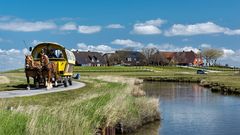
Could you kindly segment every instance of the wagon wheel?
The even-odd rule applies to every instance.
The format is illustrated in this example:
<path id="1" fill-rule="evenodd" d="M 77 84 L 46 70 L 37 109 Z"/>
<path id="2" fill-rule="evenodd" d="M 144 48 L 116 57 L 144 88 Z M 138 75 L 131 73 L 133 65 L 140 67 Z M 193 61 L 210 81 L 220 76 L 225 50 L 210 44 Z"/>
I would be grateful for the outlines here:
<path id="1" fill-rule="evenodd" d="M 64 86 L 65 87 L 69 86 L 68 85 L 67 77 L 65 77 L 63 82 Z"/>

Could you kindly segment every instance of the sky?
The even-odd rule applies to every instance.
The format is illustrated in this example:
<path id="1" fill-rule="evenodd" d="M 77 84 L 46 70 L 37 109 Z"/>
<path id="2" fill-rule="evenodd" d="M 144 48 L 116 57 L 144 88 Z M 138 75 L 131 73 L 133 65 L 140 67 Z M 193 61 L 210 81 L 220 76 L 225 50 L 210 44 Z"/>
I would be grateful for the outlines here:
<path id="1" fill-rule="evenodd" d="M 72 50 L 88 51 L 96 51 L 105 53 L 109 52 L 113 52 L 118 49 L 131 48 L 135 50 L 140 50 L 144 47 L 155 47 L 162 51 L 188 51 L 192 50 L 196 52 L 205 48 L 217 48 L 223 50 L 224 55 L 218 62 L 222 64 L 228 64 L 234 66 L 240 66 L 239 57 L 240 59 L 240 20 L 239 16 L 240 10 L 240 0 L 234 0 L 164 0 L 75 0 L 9 0 L 0 0 L 0 69 L 1 71 L 23 67 L 24 61 L 24 54 L 28 54 L 27 47 L 36 45 L 39 42 L 57 42 Z"/>

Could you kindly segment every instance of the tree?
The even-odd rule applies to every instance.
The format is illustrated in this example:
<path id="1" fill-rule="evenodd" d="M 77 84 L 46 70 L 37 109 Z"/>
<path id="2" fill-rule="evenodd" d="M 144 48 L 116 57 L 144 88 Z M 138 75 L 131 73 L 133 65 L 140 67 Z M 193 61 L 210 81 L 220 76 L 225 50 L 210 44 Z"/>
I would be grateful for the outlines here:
<path id="1" fill-rule="evenodd" d="M 146 60 L 148 66 L 150 62 L 150 58 L 159 50 L 157 48 L 153 47 L 146 47 L 142 48 L 142 54 L 145 56 Z"/>
<path id="2" fill-rule="evenodd" d="M 108 59 L 109 65 L 114 65 L 121 64 L 121 59 L 122 55 L 120 55 L 117 53 L 112 53 L 112 54 L 108 56 Z"/>
<path id="3" fill-rule="evenodd" d="M 158 65 L 156 66 L 163 65 L 167 65 L 169 62 L 163 55 L 162 53 L 158 51 L 159 52 L 157 52 L 153 55 L 152 56 L 150 59 L 151 59 L 153 65 Z"/>
<path id="4" fill-rule="evenodd" d="M 223 52 L 222 50 L 211 48 L 205 48 L 201 53 L 202 57 L 204 58 L 206 62 L 206 66 L 216 65 L 217 60 L 221 57 L 222 57 L 224 53 Z"/>

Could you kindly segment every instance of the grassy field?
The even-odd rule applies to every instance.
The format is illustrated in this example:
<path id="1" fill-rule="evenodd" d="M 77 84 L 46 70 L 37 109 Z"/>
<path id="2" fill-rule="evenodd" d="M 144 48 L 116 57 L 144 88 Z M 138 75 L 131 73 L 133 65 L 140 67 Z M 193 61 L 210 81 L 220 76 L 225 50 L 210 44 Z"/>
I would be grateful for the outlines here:
<path id="1" fill-rule="evenodd" d="M 207 74 L 201 75 L 196 74 L 196 71 L 200 68 L 173 67 L 169 66 L 163 67 L 152 67 L 148 66 L 136 67 L 127 67 L 115 66 L 113 67 L 75 67 L 74 72 L 81 74 L 81 80 L 87 84 L 86 87 L 76 90 L 40 95 L 36 96 L 7 99 L 0 99 L 0 134 L 47 134 L 51 135 L 58 134 L 94 134 L 97 128 L 101 127 L 114 126 L 120 123 L 126 126 L 125 129 L 134 129 L 146 121 L 146 117 L 150 122 L 159 116 L 158 107 L 159 107 L 157 99 L 145 97 L 144 93 L 141 89 L 141 84 L 137 83 L 138 79 L 135 78 L 153 78 L 154 80 L 158 80 L 166 79 L 166 80 L 199 81 L 204 80 L 213 83 L 217 83 L 238 89 L 240 89 L 240 76 L 237 70 L 221 69 L 211 67 L 211 73 L 210 70 Z M 24 89 L 26 85 L 26 81 L 23 70 L 15 70 L 10 72 L 0 73 L 9 78 L 10 83 L 0 85 L 1 90 L 19 89 L 20 88 Z"/>
<path id="2" fill-rule="evenodd" d="M 0 134 L 6 135 L 11 134 L 18 134 L 55 135 L 76 134 L 80 135 L 82 134 L 90 135 L 94 134 L 97 128 L 112 127 L 120 123 L 124 126 L 125 131 L 132 130 L 136 130 L 137 127 L 145 123 L 159 118 L 158 99 L 145 97 L 141 89 L 137 79 L 132 78 L 105 76 L 92 77 L 82 76 L 80 80 L 87 84 L 86 87 L 76 90 L 41 95 L 28 97 L 5 99 L 0 99 L 0 118 L 1 122 L 0 127 Z M 17 71 L 13 71 L 10 73 L 4 73 L 4 75 L 15 74 L 24 74 Z"/>
<path id="3" fill-rule="evenodd" d="M 238 69 L 234 69 L 221 67 L 213 67 L 203 68 L 197 67 L 193 68 L 181 67 L 167 66 L 161 67 L 145 66 L 141 66 L 143 67 L 107 67 L 107 70 L 103 67 L 76 67 L 76 69 L 80 69 L 88 72 L 77 72 L 80 70 L 76 70 L 75 73 L 79 73 L 83 76 L 87 76 L 92 77 L 102 75 L 108 75 L 110 74 L 114 76 L 123 76 L 141 78 L 149 78 L 149 77 L 155 80 L 161 80 L 172 81 L 176 80 L 194 82 L 199 82 L 202 80 L 208 81 L 210 83 L 219 83 L 220 85 L 224 85 L 226 86 L 235 88 L 240 90 L 240 76 L 239 71 Z M 207 71 L 207 74 L 201 75 L 195 73 L 199 69 L 203 69 Z M 133 71 L 136 69 L 140 69 L 144 71 L 144 72 Z M 120 72 L 120 68 L 125 70 L 121 71 Z M 116 68 L 117 72 L 113 71 Z M 111 70 L 107 72 L 108 69 L 112 69 Z"/>

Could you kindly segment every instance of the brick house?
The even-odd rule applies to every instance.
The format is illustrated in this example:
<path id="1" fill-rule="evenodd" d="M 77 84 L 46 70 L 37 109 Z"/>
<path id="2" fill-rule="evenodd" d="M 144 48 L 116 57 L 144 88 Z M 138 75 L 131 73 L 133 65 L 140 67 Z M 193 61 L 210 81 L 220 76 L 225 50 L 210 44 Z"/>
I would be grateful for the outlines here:
<path id="1" fill-rule="evenodd" d="M 203 58 L 199 55 L 195 53 L 192 51 L 184 51 L 182 52 L 161 52 L 164 57 L 169 60 L 169 64 L 183 65 L 186 66 L 202 66 L 203 64 Z"/>

